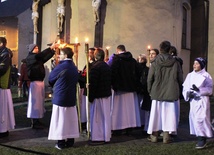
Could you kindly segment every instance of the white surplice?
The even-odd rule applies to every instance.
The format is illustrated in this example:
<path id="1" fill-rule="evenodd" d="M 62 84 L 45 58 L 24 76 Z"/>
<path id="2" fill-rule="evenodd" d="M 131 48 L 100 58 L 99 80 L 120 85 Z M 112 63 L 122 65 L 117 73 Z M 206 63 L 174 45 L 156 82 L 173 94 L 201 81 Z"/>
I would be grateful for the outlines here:
<path id="1" fill-rule="evenodd" d="M 187 76 L 183 84 L 183 95 L 185 100 L 187 101 L 189 100 L 188 91 L 191 91 L 192 85 L 194 84 L 199 88 L 199 92 L 194 91 L 195 95 L 194 99 L 190 99 L 190 109 L 189 118 L 190 130 L 190 134 L 198 136 L 208 137 L 212 137 L 213 136 L 210 123 L 210 102 L 209 97 L 212 93 L 213 89 L 213 81 L 209 73 L 207 73 L 204 68 L 203 70 L 202 70 L 198 72 L 193 71 L 187 75 Z"/>

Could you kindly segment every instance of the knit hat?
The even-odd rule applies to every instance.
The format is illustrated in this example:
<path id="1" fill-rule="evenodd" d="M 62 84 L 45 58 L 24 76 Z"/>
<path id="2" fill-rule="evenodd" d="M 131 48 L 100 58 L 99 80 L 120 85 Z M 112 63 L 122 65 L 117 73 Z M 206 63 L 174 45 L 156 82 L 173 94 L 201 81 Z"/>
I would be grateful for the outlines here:
<path id="1" fill-rule="evenodd" d="M 28 51 L 31 52 L 32 52 L 37 45 L 35 44 L 29 44 L 27 47 Z"/>
<path id="2" fill-rule="evenodd" d="M 207 64 L 206 60 L 200 57 L 199 57 L 194 60 L 197 61 L 198 61 L 201 67 L 202 70 L 206 65 Z"/>

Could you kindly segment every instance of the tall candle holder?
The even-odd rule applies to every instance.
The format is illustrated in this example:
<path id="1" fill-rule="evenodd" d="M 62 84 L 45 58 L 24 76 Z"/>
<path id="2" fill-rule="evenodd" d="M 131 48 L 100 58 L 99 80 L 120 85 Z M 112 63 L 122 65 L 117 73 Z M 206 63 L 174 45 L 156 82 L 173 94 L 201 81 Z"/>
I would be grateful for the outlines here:
<path id="1" fill-rule="evenodd" d="M 85 42 L 85 46 L 86 62 L 86 84 L 87 96 L 86 100 L 87 112 L 87 128 L 88 132 L 87 133 L 88 139 L 90 138 L 90 134 L 89 136 L 90 130 L 90 110 L 89 95 L 89 49 L 88 38 L 86 38 Z"/>
<path id="2" fill-rule="evenodd" d="M 109 59 L 109 50 L 110 46 L 107 46 L 105 52 L 105 56 L 104 60 L 106 63 Z"/>
<path id="3" fill-rule="evenodd" d="M 148 56 L 148 66 L 150 66 L 150 56 L 151 46 L 149 45 L 147 46 Z"/>

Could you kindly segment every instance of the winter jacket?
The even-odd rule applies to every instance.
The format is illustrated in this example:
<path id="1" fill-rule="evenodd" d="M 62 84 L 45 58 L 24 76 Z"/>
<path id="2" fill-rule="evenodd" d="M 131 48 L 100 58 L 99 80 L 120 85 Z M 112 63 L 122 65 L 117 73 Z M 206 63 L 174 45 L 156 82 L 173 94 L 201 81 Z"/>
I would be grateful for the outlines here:
<path id="1" fill-rule="evenodd" d="M 50 74 L 49 77 L 49 83 L 53 88 L 53 92 L 52 103 L 56 105 L 64 107 L 68 107 L 75 106 L 76 104 L 76 85 L 78 81 L 78 71 L 76 67 L 71 59 L 68 59 L 64 60 L 59 62 L 59 63 L 53 70 Z"/>
<path id="2" fill-rule="evenodd" d="M 26 60 L 27 66 L 28 76 L 31 82 L 32 81 L 43 81 L 45 77 L 45 72 L 44 63 L 46 62 L 54 55 L 55 51 L 50 49 L 51 48 L 48 48 L 43 51 L 39 53 L 35 53 L 29 52 L 28 57 L 27 55 Z"/>
<path id="3" fill-rule="evenodd" d="M 9 49 L 5 47 L 1 47 L 0 50 L 0 88 L 3 89 L 9 89 L 10 87 L 10 79 L 11 73 L 12 57 L 12 53 Z"/>
<path id="4" fill-rule="evenodd" d="M 139 94 L 143 96 L 143 102 L 141 106 L 141 109 L 148 111 L 152 110 L 151 109 L 151 98 L 148 92 L 147 87 L 147 81 L 149 69 L 150 68 L 146 66 L 146 63 L 139 63 L 140 77 L 140 85 L 141 83 L 140 88 L 141 88 L 139 92 Z"/>
<path id="5" fill-rule="evenodd" d="M 138 89 L 137 89 L 140 82 L 139 81 L 140 75 L 137 62 L 132 56 L 133 55 L 129 52 L 125 52 L 123 53 L 114 55 L 111 67 L 112 73 L 112 86 L 115 91 L 134 92 L 138 91 Z"/>
<path id="6" fill-rule="evenodd" d="M 179 85 L 181 85 L 183 81 L 182 72 L 179 62 L 169 54 L 167 53 L 162 53 L 157 56 L 153 62 L 151 62 L 151 66 L 149 70 L 148 78 L 147 82 L 148 86 L 147 85 L 149 94 L 150 92 L 151 98 L 152 100 L 165 101 L 175 101 L 179 99 Z"/>
<path id="7" fill-rule="evenodd" d="M 109 66 L 103 61 L 96 61 L 93 65 L 91 69 L 90 68 L 89 77 L 89 101 L 92 102 L 96 98 L 102 98 L 111 96 L 111 71 Z"/>

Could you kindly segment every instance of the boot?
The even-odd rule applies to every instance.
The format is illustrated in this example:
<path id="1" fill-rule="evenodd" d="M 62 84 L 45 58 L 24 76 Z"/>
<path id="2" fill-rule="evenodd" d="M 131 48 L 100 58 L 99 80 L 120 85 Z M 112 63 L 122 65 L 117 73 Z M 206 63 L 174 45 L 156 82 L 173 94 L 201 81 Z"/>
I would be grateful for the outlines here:
<path id="1" fill-rule="evenodd" d="M 169 133 L 170 132 L 165 132 L 164 130 L 163 135 L 163 143 L 166 144 L 173 142 L 172 141 L 172 139 Z"/>
<path id="2" fill-rule="evenodd" d="M 197 149 L 201 149 L 205 148 L 207 144 L 206 141 L 206 137 L 198 136 L 198 141 L 195 148 Z"/>
<path id="3" fill-rule="evenodd" d="M 157 131 L 153 132 L 149 137 L 148 140 L 152 142 L 153 143 L 159 142 L 158 141 L 158 132 Z"/>
<path id="4" fill-rule="evenodd" d="M 38 120 L 40 119 L 31 119 L 32 125 L 31 124 L 32 129 L 44 129 L 44 125 Z"/>

